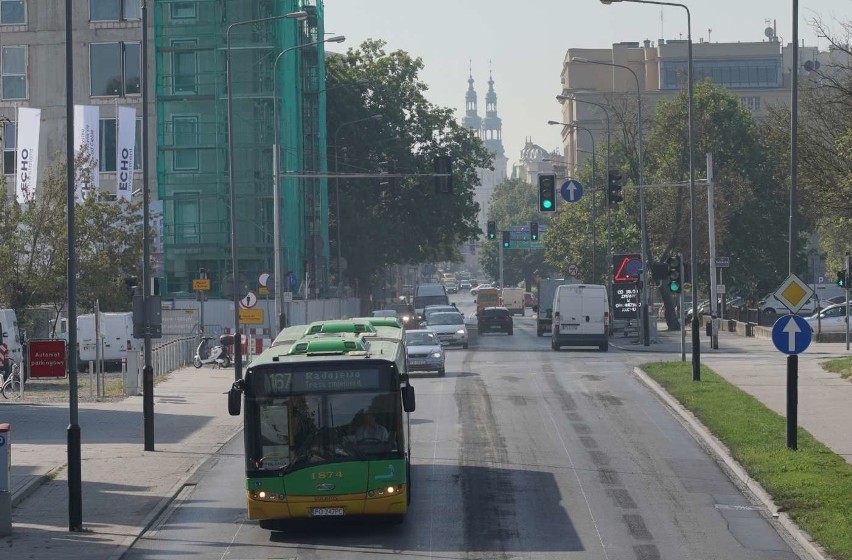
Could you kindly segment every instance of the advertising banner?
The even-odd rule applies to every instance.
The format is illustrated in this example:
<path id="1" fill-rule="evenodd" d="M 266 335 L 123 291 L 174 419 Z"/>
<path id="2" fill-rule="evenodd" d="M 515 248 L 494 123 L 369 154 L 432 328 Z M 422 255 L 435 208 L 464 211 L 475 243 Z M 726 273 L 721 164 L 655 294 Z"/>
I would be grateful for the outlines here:
<path id="1" fill-rule="evenodd" d="M 86 163 L 85 167 L 79 166 L 76 172 L 76 182 L 75 189 L 77 202 L 82 202 L 95 190 L 99 188 L 98 158 L 100 153 L 99 138 L 99 107 L 88 105 L 74 105 L 74 132 L 76 157 L 84 156 Z"/>
<path id="2" fill-rule="evenodd" d="M 16 197 L 19 203 L 24 203 L 33 199 L 37 185 L 38 159 L 38 153 L 41 118 L 41 109 L 19 107 L 17 118 L 17 157 L 16 161 L 17 169 Z"/>
<path id="3" fill-rule="evenodd" d="M 136 115 L 136 109 L 132 107 L 126 107 L 118 106 L 116 159 L 117 165 L 116 173 L 117 185 L 116 194 L 118 199 L 130 200 L 133 192 L 133 175 L 135 159 Z"/>

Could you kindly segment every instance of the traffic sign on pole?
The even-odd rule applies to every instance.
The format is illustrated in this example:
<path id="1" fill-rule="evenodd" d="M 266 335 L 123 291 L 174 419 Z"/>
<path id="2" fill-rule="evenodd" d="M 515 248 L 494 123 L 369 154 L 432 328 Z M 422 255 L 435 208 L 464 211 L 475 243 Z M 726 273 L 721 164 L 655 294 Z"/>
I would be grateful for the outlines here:
<path id="1" fill-rule="evenodd" d="M 583 185 L 578 181 L 573 179 L 569 179 L 562 184 L 561 189 L 561 194 L 564 200 L 568 202 L 576 202 L 582 197 L 583 191 Z"/>
<path id="2" fill-rule="evenodd" d="M 784 315 L 777 320 L 774 325 L 772 331 L 772 341 L 776 348 L 783 353 L 790 355 L 802 353 L 810 345 L 812 338 L 812 329 L 805 319 L 797 315 Z"/>

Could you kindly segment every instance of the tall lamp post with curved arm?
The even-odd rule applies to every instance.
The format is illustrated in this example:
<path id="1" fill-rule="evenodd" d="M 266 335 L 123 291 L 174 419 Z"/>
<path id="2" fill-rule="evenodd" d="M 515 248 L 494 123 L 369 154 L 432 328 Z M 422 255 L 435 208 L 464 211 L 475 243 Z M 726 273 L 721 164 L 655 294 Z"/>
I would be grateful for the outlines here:
<path id="1" fill-rule="evenodd" d="M 276 325 L 276 333 L 285 326 L 281 324 L 282 300 L 282 291 L 281 282 L 282 278 L 281 253 L 282 253 L 280 224 L 281 201 L 280 190 L 280 146 L 279 142 L 280 128 L 278 109 L 279 91 L 278 66 L 284 54 L 299 49 L 317 45 L 321 43 L 339 43 L 345 41 L 345 36 L 339 35 L 322 40 L 298 45 L 287 48 L 278 53 L 273 65 L 273 78 L 274 82 L 273 91 L 274 135 L 273 159 L 274 181 L 273 197 L 274 265 L 274 309 Z"/>
<path id="2" fill-rule="evenodd" d="M 341 233 L 339 187 L 339 177 L 335 176 L 335 212 L 337 223 L 336 231 L 337 257 L 337 296 L 339 304 L 339 311 L 338 315 L 342 317 L 342 274 L 341 267 L 342 263 L 341 240 Z M 382 119 L 384 115 L 378 114 L 374 114 L 370 116 L 341 123 L 335 130 L 333 135 L 334 163 L 334 167 L 335 175 L 339 172 L 338 137 L 339 133 L 344 127 L 368 121 L 377 121 Z"/>
<path id="3" fill-rule="evenodd" d="M 694 163 L 694 128 L 693 124 L 694 102 L 693 54 L 691 32 L 691 15 L 689 9 L 685 4 L 652 0 L 600 0 L 603 4 L 607 5 L 617 2 L 625 2 L 677 7 L 683 8 L 687 14 L 688 50 L 687 56 L 688 60 L 688 144 L 690 207 L 690 265 L 692 281 L 694 285 L 697 279 L 696 216 L 696 197 Z M 700 352 L 699 321 L 697 313 L 693 313 L 691 325 L 692 333 L 692 377 L 694 381 L 700 380 Z M 693 302 L 698 301 L 693 294 Z"/>
<path id="4" fill-rule="evenodd" d="M 609 112 L 604 105 L 596 102 L 578 99 L 574 96 L 570 95 L 557 95 L 556 98 L 558 102 L 571 101 L 593 105 L 603 111 L 606 121 L 606 129 L 607 133 L 606 138 L 606 169 L 608 174 L 610 168 L 610 156 L 611 150 L 610 146 L 611 136 L 611 124 Z M 609 204 L 607 204 L 607 214 L 606 218 L 607 222 L 607 263 L 611 259 L 612 251 L 611 228 L 611 209 Z"/>
<path id="5" fill-rule="evenodd" d="M 640 208 L 640 243 L 643 266 L 643 279 L 641 292 L 642 326 L 642 333 L 643 345 L 650 346 L 650 329 L 648 313 L 648 282 L 644 280 L 650 264 L 647 243 L 646 207 L 643 180 L 644 165 L 643 160 L 643 135 L 642 131 L 641 90 L 640 84 L 637 74 L 629 67 L 624 65 L 587 59 L 580 57 L 572 57 L 571 61 L 584 64 L 594 64 L 624 69 L 631 73 L 635 79 L 638 106 L 637 110 L 638 156 L 638 173 Z"/>
<path id="6" fill-rule="evenodd" d="M 592 146 L 592 178 L 590 191 L 592 203 L 591 232 L 592 236 L 592 276 L 593 282 L 597 282 L 596 255 L 596 190 L 595 186 L 596 168 L 596 155 L 595 140 L 593 132 L 589 128 L 575 124 L 570 124 L 551 120 L 546 124 L 555 125 L 586 131 L 590 135 Z"/>
<path id="7" fill-rule="evenodd" d="M 306 11 L 298 11 L 276 16 L 235 22 L 228 25 L 226 33 L 226 87 L 227 117 L 229 189 L 230 195 L 231 247 L 233 288 L 234 317 L 235 327 L 234 358 L 234 370 L 235 380 L 239 381 L 242 377 L 242 355 L 239 312 L 240 308 L 239 303 L 242 295 L 237 287 L 239 277 L 238 270 L 236 214 L 236 202 L 234 148 L 233 93 L 232 80 L 231 51 L 231 34 L 234 28 L 247 25 L 270 22 L 285 19 L 294 19 L 298 21 L 304 21 L 308 15 Z"/>

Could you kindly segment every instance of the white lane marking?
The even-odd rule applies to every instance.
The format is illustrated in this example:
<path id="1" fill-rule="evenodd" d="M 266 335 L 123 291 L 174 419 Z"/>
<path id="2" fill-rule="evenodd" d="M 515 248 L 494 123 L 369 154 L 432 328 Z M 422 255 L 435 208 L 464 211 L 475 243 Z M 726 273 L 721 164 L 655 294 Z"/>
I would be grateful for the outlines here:
<path id="1" fill-rule="evenodd" d="M 439 422 L 434 423 L 435 426 L 433 444 L 433 451 L 431 460 L 430 478 L 435 481 L 436 469 L 438 462 L 439 423 Z M 433 530 L 434 524 L 435 512 L 433 506 L 433 492 L 429 492 L 429 510 L 430 514 L 429 533 L 429 558 L 433 558 L 433 540 L 434 535 Z M 442 409 L 445 394 L 448 392 L 441 389 L 438 396 L 438 419 L 443 418 Z M 441 381 L 446 382 L 448 378 L 442 376 Z"/>

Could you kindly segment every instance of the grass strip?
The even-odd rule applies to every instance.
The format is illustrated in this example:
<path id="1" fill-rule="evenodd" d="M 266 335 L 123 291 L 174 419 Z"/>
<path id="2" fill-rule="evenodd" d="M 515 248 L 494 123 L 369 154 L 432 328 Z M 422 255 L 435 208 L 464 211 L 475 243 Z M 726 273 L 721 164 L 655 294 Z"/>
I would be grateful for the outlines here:
<path id="1" fill-rule="evenodd" d="M 820 365 L 827 371 L 837 373 L 844 379 L 848 379 L 852 378 L 852 356 L 824 361 Z"/>
<path id="2" fill-rule="evenodd" d="M 797 429 L 798 451 L 789 450 L 786 446 L 786 419 L 766 407 L 752 396 L 736 387 L 705 366 L 701 365 L 701 381 L 693 383 L 690 362 L 645 363 L 641 368 L 701 421 L 729 450 L 732 456 L 772 497 L 779 510 L 787 513 L 796 524 L 804 530 L 830 554 L 838 560 L 852 560 L 852 466 L 801 428 Z"/>

